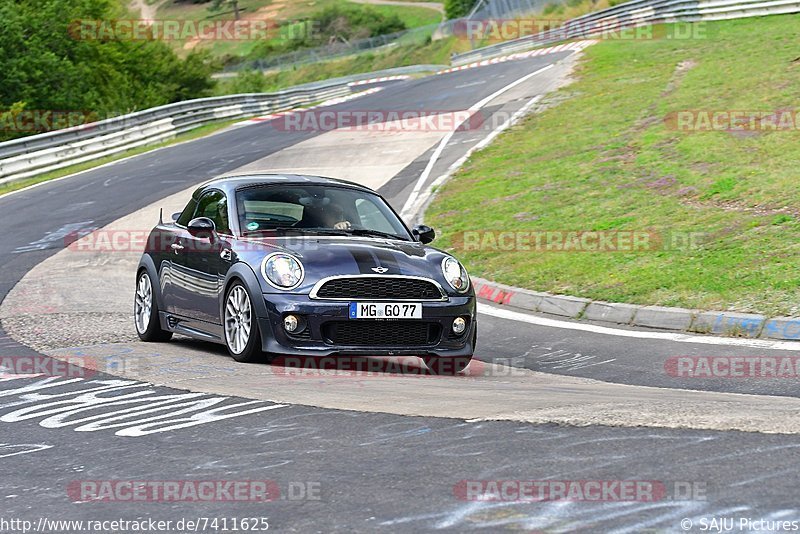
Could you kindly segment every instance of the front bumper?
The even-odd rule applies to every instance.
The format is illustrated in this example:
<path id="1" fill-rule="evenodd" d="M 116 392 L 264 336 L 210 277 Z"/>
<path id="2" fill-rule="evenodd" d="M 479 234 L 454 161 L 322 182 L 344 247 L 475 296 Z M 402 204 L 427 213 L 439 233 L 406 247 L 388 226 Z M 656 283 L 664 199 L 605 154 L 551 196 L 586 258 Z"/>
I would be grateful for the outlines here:
<path id="1" fill-rule="evenodd" d="M 263 294 L 268 317 L 258 317 L 262 335 L 262 350 L 268 353 L 303 356 L 355 355 L 374 356 L 426 356 L 457 357 L 472 356 L 477 325 L 476 320 L 476 302 L 474 296 L 449 297 L 449 301 L 423 302 L 423 319 L 398 320 L 349 319 L 349 301 L 312 300 L 306 295 L 280 294 Z M 283 328 L 283 319 L 288 313 L 304 318 L 307 326 L 301 334 L 289 335 Z M 469 324 L 462 335 L 452 334 L 452 321 L 459 316 L 467 318 Z M 415 337 L 412 331 L 427 332 Z M 357 334 L 360 330 L 367 334 L 361 337 Z M 394 343 L 393 337 L 405 342 Z M 342 330 L 347 330 L 348 336 L 341 335 Z M 348 343 L 338 342 L 345 337 Z M 420 336 L 426 338 L 418 343 Z M 411 341 L 416 337 L 418 342 Z"/>

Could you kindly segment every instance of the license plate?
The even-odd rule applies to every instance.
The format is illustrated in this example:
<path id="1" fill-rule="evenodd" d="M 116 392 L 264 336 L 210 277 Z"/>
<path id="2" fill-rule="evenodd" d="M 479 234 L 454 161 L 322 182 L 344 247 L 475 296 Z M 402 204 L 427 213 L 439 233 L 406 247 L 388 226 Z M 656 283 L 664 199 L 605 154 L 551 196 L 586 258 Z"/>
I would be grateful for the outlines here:
<path id="1" fill-rule="evenodd" d="M 422 319 L 422 304 L 418 302 L 351 302 L 349 308 L 349 315 L 350 319 Z"/>

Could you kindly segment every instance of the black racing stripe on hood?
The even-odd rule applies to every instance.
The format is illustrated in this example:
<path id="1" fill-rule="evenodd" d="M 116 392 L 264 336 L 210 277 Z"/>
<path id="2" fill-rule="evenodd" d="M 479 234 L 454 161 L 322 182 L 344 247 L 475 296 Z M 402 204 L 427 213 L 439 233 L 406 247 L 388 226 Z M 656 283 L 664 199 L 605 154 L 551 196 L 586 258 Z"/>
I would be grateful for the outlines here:
<path id="1" fill-rule="evenodd" d="M 373 251 L 377 262 L 382 267 L 389 269 L 385 274 L 403 274 L 394 254 L 392 251 L 385 249 L 377 249 Z"/>
<path id="2" fill-rule="evenodd" d="M 361 274 L 375 274 L 375 272 L 371 269 L 377 266 L 376 260 L 370 252 L 362 249 L 351 249 L 350 252 L 354 259 Z"/>

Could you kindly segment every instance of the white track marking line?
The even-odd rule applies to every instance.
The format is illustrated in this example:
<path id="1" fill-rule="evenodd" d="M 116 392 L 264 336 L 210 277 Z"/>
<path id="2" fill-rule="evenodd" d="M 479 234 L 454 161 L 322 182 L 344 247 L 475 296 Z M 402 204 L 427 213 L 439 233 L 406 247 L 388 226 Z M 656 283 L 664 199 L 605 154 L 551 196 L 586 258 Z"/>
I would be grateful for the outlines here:
<path id="1" fill-rule="evenodd" d="M 800 351 L 800 342 L 784 341 L 774 341 L 754 339 L 714 337 L 679 333 L 626 330 L 589 324 L 585 324 L 536 316 L 510 310 L 497 308 L 483 303 L 478 303 L 478 313 L 498 318 L 555 328 L 581 331 L 621 337 L 658 340 L 711 345 L 736 346 L 775 350 Z"/>
<path id="2" fill-rule="evenodd" d="M 447 171 L 431 183 L 424 192 L 419 195 L 415 204 L 409 210 L 409 217 L 415 217 L 422 205 L 423 207 L 432 194 L 434 189 L 446 181 L 459 168 L 469 159 L 474 152 L 487 146 L 501 133 L 513 125 L 530 110 L 530 108 L 542 98 L 542 95 L 537 95 L 531 99 L 508 119 L 471 148 L 460 158 L 448 167 Z"/>
<path id="3" fill-rule="evenodd" d="M 0 458 L 5 458 L 19 455 L 32 453 L 53 448 L 53 445 L 39 444 L 10 444 L 0 443 Z M 12 449 L 15 448 L 29 447 L 27 449 L 23 449 L 15 452 L 7 453 L 2 453 L 3 449 Z"/>
<path id="4" fill-rule="evenodd" d="M 410 79 L 412 77 L 409 75 L 400 75 L 396 76 L 390 76 L 375 78 L 353 82 L 348 83 L 348 87 L 353 87 L 375 83 L 378 83 L 386 81 L 398 81 Z"/>
<path id="5" fill-rule="evenodd" d="M 485 84 L 488 81 L 484 80 L 479 80 L 481 81 L 472 82 L 459 85 L 454 88 L 459 89 Z"/>
<path id="6" fill-rule="evenodd" d="M 427 165 L 418 179 L 415 186 L 401 211 L 401 216 L 406 217 L 412 214 L 411 211 L 416 202 L 420 192 L 442 152 L 460 126 L 469 119 L 466 118 L 448 132 L 440 142 L 429 160 Z M 474 112 L 478 111 L 484 106 L 502 94 L 533 77 L 553 67 L 555 64 L 550 64 L 524 76 L 512 82 L 472 105 L 467 111 Z"/>

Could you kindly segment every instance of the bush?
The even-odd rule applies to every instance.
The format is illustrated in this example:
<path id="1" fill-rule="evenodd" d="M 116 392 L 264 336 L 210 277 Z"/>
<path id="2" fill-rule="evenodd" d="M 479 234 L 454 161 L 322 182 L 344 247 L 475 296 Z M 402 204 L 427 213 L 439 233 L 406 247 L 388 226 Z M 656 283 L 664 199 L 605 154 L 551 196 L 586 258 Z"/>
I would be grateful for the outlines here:
<path id="1" fill-rule="evenodd" d="M 368 6 L 344 5 L 334 5 L 317 12 L 307 19 L 290 23 L 282 26 L 279 39 L 259 42 L 248 55 L 247 59 L 252 60 L 289 53 L 298 50 L 323 46 L 334 43 L 345 43 L 355 40 L 380 36 L 407 30 L 405 23 L 395 14 L 388 16 Z"/>
<path id="2" fill-rule="evenodd" d="M 324 41 L 340 40 L 349 41 L 353 39 L 373 37 L 394 33 L 407 29 L 405 23 L 395 14 L 387 16 L 376 10 L 367 6 L 335 5 L 324 9 L 311 17 L 319 26 L 319 37 Z"/>
<path id="3" fill-rule="evenodd" d="M 445 13 L 448 19 L 463 17 L 468 15 L 477 2 L 477 0 L 445 0 L 444 3 Z"/>
<path id="4" fill-rule="evenodd" d="M 262 72 L 255 70 L 243 70 L 233 80 L 230 85 L 230 91 L 233 94 L 248 93 L 257 93 L 265 91 L 266 83 L 266 78 Z"/>

